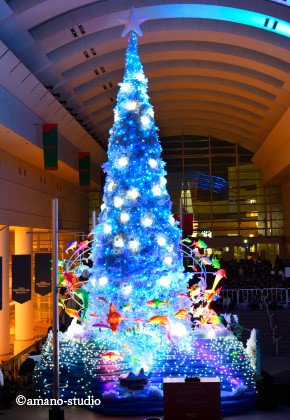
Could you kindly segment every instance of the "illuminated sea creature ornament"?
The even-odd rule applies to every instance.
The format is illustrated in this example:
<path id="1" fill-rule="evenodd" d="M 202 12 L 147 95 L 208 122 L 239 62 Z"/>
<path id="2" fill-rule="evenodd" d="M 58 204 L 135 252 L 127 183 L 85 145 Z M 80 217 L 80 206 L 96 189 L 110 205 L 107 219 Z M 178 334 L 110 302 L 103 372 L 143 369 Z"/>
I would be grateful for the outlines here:
<path id="1" fill-rule="evenodd" d="M 126 329 L 123 334 L 124 337 L 128 337 L 135 336 L 139 335 L 144 328 L 141 324 L 140 326 L 136 326 Z"/>
<path id="2" fill-rule="evenodd" d="M 212 266 L 215 268 L 220 269 L 220 264 L 216 257 L 215 257 L 213 258 L 212 259 Z"/>
<path id="3" fill-rule="evenodd" d="M 107 315 L 107 321 L 110 325 L 110 327 L 113 333 L 116 334 L 116 332 L 121 321 L 129 318 L 125 318 L 120 315 L 116 310 L 113 303 L 111 301 L 110 305 L 110 309 L 108 314 Z"/>
<path id="4" fill-rule="evenodd" d="M 159 315 L 158 315 L 150 318 L 148 322 L 145 324 L 160 324 L 160 325 L 165 327 L 166 329 L 168 339 L 172 342 L 170 335 L 171 326 L 169 321 L 168 319 L 168 315 L 163 316 Z"/>
<path id="5" fill-rule="evenodd" d="M 201 257 L 201 261 L 205 264 L 207 265 L 211 265 L 212 263 L 213 262 L 209 259 L 211 258 L 205 257 Z"/>
<path id="6" fill-rule="evenodd" d="M 191 298 L 187 295 L 183 293 L 180 294 L 176 297 L 183 298 L 185 297 L 189 299 Z"/>
<path id="7" fill-rule="evenodd" d="M 123 303 L 122 306 L 122 311 L 130 311 L 130 308 L 131 304 Z"/>
<path id="8" fill-rule="evenodd" d="M 69 273 L 65 272 L 64 275 L 64 282 L 67 287 L 72 288 L 73 286 L 73 276 Z"/>
<path id="9" fill-rule="evenodd" d="M 77 241 L 69 241 L 71 242 L 67 243 L 67 248 L 62 250 L 66 252 L 66 254 L 67 254 L 69 250 L 75 250 L 77 247 Z"/>
<path id="10" fill-rule="evenodd" d="M 115 352 L 107 352 L 109 353 L 102 354 L 101 357 L 106 360 L 109 360 L 114 362 L 118 360 L 119 359 L 124 360 L 124 357 L 126 354 L 127 353 L 119 354 Z"/>
<path id="11" fill-rule="evenodd" d="M 147 306 L 154 307 L 158 307 L 158 309 L 159 309 L 161 305 L 167 305 L 169 308 L 169 303 L 170 299 L 169 299 L 166 301 L 162 301 L 158 299 L 153 299 L 147 302 L 146 303 Z"/>
<path id="12" fill-rule="evenodd" d="M 70 317 L 75 318 L 80 318 L 80 316 L 77 310 L 69 308 L 66 308 L 65 311 Z"/>
<path id="13" fill-rule="evenodd" d="M 194 240 L 191 246 L 195 246 L 199 248 L 207 248 L 207 244 L 201 240 L 198 240 L 196 243 Z"/>
<path id="14" fill-rule="evenodd" d="M 223 269 L 219 269 L 217 272 L 213 273 L 216 277 L 215 281 L 219 281 L 222 278 L 226 278 L 226 271 Z"/>
<path id="15" fill-rule="evenodd" d="M 104 323 L 99 323 L 91 325 L 94 327 L 105 328 L 110 328 L 110 326 Z"/>
<path id="16" fill-rule="evenodd" d="M 88 292 L 80 288 L 76 288 L 72 293 L 79 297 L 82 301 L 83 309 L 83 313 L 82 318 L 85 320 L 88 309 L 89 303 L 89 298 L 90 292 Z"/>
<path id="17" fill-rule="evenodd" d="M 188 310 L 183 307 L 182 309 L 178 310 L 174 316 L 174 318 L 179 318 L 183 319 L 188 318 Z"/>
<path id="18" fill-rule="evenodd" d="M 97 297 L 98 300 L 103 301 L 108 304 L 109 304 L 107 300 L 103 297 Z"/>
<path id="19" fill-rule="evenodd" d="M 79 244 L 76 252 L 79 253 L 81 251 L 83 251 L 88 247 L 89 241 L 85 240 L 87 241 L 80 242 Z"/>

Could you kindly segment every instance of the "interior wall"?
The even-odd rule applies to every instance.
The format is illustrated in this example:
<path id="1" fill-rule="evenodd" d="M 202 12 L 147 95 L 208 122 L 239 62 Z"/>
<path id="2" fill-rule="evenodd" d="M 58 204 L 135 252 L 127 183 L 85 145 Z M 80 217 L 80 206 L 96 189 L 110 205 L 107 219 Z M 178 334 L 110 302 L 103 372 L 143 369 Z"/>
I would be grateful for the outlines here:
<path id="1" fill-rule="evenodd" d="M 59 229 L 80 229 L 87 232 L 88 228 L 88 196 L 87 192 L 76 186 L 56 176 L 57 171 L 46 171 L 35 166 L 1 149 L 0 150 L 0 225 L 21 226 L 39 228 L 51 228 L 51 198 L 54 196 L 59 199 Z"/>

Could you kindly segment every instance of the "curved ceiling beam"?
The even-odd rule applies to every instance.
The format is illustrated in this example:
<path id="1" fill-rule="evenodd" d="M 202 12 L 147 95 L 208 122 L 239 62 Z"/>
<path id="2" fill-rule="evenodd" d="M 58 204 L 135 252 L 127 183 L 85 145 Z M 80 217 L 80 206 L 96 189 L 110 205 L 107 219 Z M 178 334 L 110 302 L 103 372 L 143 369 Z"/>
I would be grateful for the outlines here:
<path id="1" fill-rule="evenodd" d="M 164 17 L 171 18 L 175 16 L 207 19 L 209 15 L 218 20 L 225 21 L 234 22 L 261 28 L 267 31 L 281 33 L 285 36 L 290 36 L 289 29 L 287 23 L 282 20 L 284 15 L 283 10 L 276 4 L 264 4 L 260 2 L 251 0 L 252 3 L 240 2 L 233 7 L 228 7 L 228 0 L 220 0 L 218 7 L 215 1 L 208 0 L 208 4 L 191 4 L 191 2 L 186 0 L 181 4 L 172 4 L 172 1 L 163 0 L 161 6 L 158 0 L 152 0 L 150 6 L 144 7 L 138 7 L 136 0 L 134 5 L 138 11 L 137 15 L 144 15 L 149 17 L 149 19 L 156 19 L 162 15 L 163 9 L 166 8 L 166 12 Z M 95 14 L 100 17 L 100 23 L 106 24 L 104 17 L 110 12 L 114 12 L 119 13 L 120 11 L 129 12 L 123 8 L 123 2 L 117 2 L 114 0 L 101 1 L 83 0 L 73 1 L 75 0 L 49 0 L 50 8 L 46 7 L 46 2 L 37 0 L 30 0 L 26 9 L 25 6 L 25 0 L 21 0 L 23 6 L 17 6 L 23 12 L 19 14 L 23 20 L 23 25 L 26 29 L 39 26 L 54 20 L 70 14 L 71 20 L 71 24 L 76 24 L 86 16 Z M 274 29 L 270 25 L 264 26 L 264 16 L 271 18 L 271 14 L 279 19 L 279 24 L 280 28 Z M 35 15 L 30 14 L 32 7 Z"/>
<path id="2" fill-rule="evenodd" d="M 181 58 L 177 54 L 182 53 L 182 59 L 187 58 L 201 56 L 203 52 L 208 53 L 212 53 L 218 57 L 220 54 L 220 58 L 214 61 L 222 61 L 224 56 L 233 56 L 233 59 L 237 57 L 243 57 L 243 61 L 247 59 L 253 63 L 259 63 L 268 66 L 286 74 L 289 72 L 290 66 L 289 61 L 284 60 L 277 58 L 272 55 L 257 51 L 251 48 L 239 47 L 241 46 L 211 41 L 187 41 L 167 41 L 143 44 L 139 45 L 139 53 L 144 64 L 148 61 L 157 61 L 161 58 L 166 59 L 176 53 L 176 58 Z M 58 86 L 72 79 L 76 78 L 89 71 L 91 71 L 100 66 L 105 66 L 115 62 L 119 62 L 122 69 L 124 62 L 125 49 L 119 49 L 104 54 L 85 61 L 83 57 L 72 57 L 70 63 L 70 67 L 62 72 L 63 81 L 56 86 Z M 74 64 L 79 60 L 79 64 Z M 162 57 L 166 54 L 168 56 Z"/>
<path id="3" fill-rule="evenodd" d="M 234 133 L 228 130 L 226 126 L 222 127 L 218 126 L 210 120 L 205 123 L 201 123 L 198 119 L 194 124 L 188 124 L 180 123 L 174 124 L 160 128 L 159 137 L 166 137 L 176 135 L 182 135 L 182 133 L 186 133 L 186 135 L 195 135 L 206 136 L 210 135 L 214 137 L 220 138 L 226 141 L 233 143 L 239 143 L 245 148 L 253 152 L 255 152 L 259 147 L 260 143 L 255 142 L 255 140 L 250 140 L 242 134 Z M 106 131 L 100 138 L 105 142 L 107 142 L 109 136 Z"/>
<path id="4" fill-rule="evenodd" d="M 257 81 L 279 88 L 283 87 L 284 81 L 278 78 L 262 72 L 243 66 L 230 63 L 210 60 L 186 59 L 175 59 L 173 56 L 171 60 L 149 62 L 145 62 L 143 66 L 146 77 L 150 80 L 149 74 L 155 71 L 161 71 L 164 75 L 164 72 L 178 72 L 180 70 L 184 72 L 193 70 L 198 71 L 210 70 L 212 72 L 222 72 L 252 79 L 256 82 Z M 92 72 L 88 72 L 89 80 L 75 87 L 74 90 L 76 94 L 73 98 L 76 99 L 81 95 L 85 95 L 90 90 L 97 87 L 101 84 L 106 83 L 112 80 L 116 80 L 121 81 L 125 70 L 120 68 L 109 73 L 104 73 L 101 78 L 96 77 Z"/>
<path id="5" fill-rule="evenodd" d="M 181 125 L 187 125 L 187 121 L 199 121 L 199 123 L 203 121 L 208 121 L 208 119 L 222 123 L 233 132 L 233 128 L 234 126 L 239 134 L 242 129 L 246 137 L 251 138 L 253 136 L 257 137 L 266 136 L 267 132 L 266 130 L 262 130 L 256 125 L 246 120 L 240 119 L 234 116 L 221 112 L 206 110 L 186 111 L 182 110 L 177 113 L 175 109 L 162 114 L 158 114 L 158 118 L 156 120 L 156 126 L 160 129 L 165 126 L 182 124 Z M 113 124 L 113 117 L 108 113 L 103 119 L 96 121 L 95 125 L 98 127 L 111 127 Z"/>
<path id="6" fill-rule="evenodd" d="M 160 82 L 155 84 L 150 83 L 149 96 L 155 91 L 161 91 L 161 95 L 163 90 L 191 90 L 198 94 L 204 90 L 212 96 L 227 96 L 233 99 L 238 100 L 241 102 L 246 102 L 250 100 L 251 105 L 261 109 L 261 105 L 268 107 L 276 105 L 282 110 L 286 110 L 287 106 L 280 104 L 274 104 L 275 95 L 265 92 L 253 89 L 252 93 L 249 86 L 247 90 L 243 85 L 226 83 L 219 84 L 214 78 L 207 80 L 198 81 L 189 79 L 185 81 L 184 78 L 180 78 L 172 77 L 173 78 L 168 78 L 166 82 L 160 78 Z M 104 91 L 105 90 L 99 90 L 97 95 L 92 97 L 84 102 L 84 106 L 80 111 L 93 112 L 97 102 L 102 101 L 106 98 L 117 95 L 118 91 L 118 87 L 113 87 L 112 89 Z"/>
<path id="7" fill-rule="evenodd" d="M 259 102 L 251 100 L 242 96 L 220 90 L 202 89 L 201 88 L 195 89 L 186 88 L 184 89 L 178 89 L 171 85 L 170 89 L 158 90 L 153 91 L 149 90 L 151 104 L 169 101 L 174 102 L 175 100 L 194 101 L 201 99 L 205 101 L 216 101 L 220 103 L 232 104 L 242 108 L 251 112 L 261 113 L 269 110 L 269 106 L 263 104 Z M 114 91 L 107 91 L 100 94 L 96 97 L 97 101 L 93 104 L 96 111 L 91 110 L 93 115 L 109 104 L 113 107 L 112 103 L 109 101 L 110 95 L 118 93 L 116 88 Z"/>
<path id="8" fill-rule="evenodd" d="M 235 7 L 227 7 L 228 3 L 226 0 L 221 0 L 220 5 L 200 4 L 166 4 L 165 0 L 161 6 L 158 1 L 152 2 L 150 6 L 137 8 L 137 14 L 141 16 L 148 16 L 150 23 L 157 19 L 187 18 L 200 19 L 213 19 L 217 21 L 223 22 L 223 26 L 227 26 L 227 21 L 233 25 L 238 24 L 260 29 L 269 34 L 274 33 L 290 38 L 290 24 L 280 18 L 273 17 L 279 13 L 279 7 L 261 5 L 254 1 L 254 9 L 264 11 L 264 13 L 258 13 L 255 11 L 245 9 L 251 9 L 247 3 L 243 6 L 243 1 Z M 37 6 L 33 7 L 34 14 L 31 9 L 19 14 L 19 21 L 21 18 L 21 27 L 26 30 L 34 31 L 40 27 L 45 25 L 48 33 L 48 27 L 51 22 L 55 29 L 60 23 L 70 25 L 77 25 L 85 20 L 87 29 L 89 34 L 89 29 L 97 27 L 101 30 L 119 26 L 118 18 L 121 14 L 127 14 L 129 10 L 122 10 L 123 6 L 121 2 L 114 2 L 111 0 L 104 5 L 102 3 L 95 5 L 94 11 L 84 8 L 81 14 L 67 9 L 63 9 L 62 14 L 58 16 L 59 4 L 54 2 L 51 8 L 45 8 L 42 3 Z M 89 18 L 93 16 L 99 16 L 94 22 L 90 22 Z M 269 16 L 269 10 L 274 14 Z M 266 19 L 269 19 L 268 24 L 265 24 Z M 114 13 L 110 13 L 109 10 L 114 10 Z M 226 6 L 222 6 L 223 2 Z"/>
<path id="9" fill-rule="evenodd" d="M 253 130 L 246 129 L 242 127 L 237 124 L 233 125 L 232 123 L 226 122 L 221 121 L 220 118 L 213 118 L 209 119 L 206 115 L 204 118 L 187 118 L 159 120 L 159 119 L 155 122 L 161 133 L 163 127 L 178 126 L 182 127 L 185 126 L 203 126 L 205 127 L 213 125 L 221 129 L 225 129 L 233 134 L 241 135 L 247 138 L 247 140 L 251 140 L 256 138 L 255 131 Z M 104 136 L 107 131 L 112 127 L 112 119 L 111 117 L 101 123 L 98 127 L 98 132 L 100 133 L 100 137 Z"/>
<path id="10" fill-rule="evenodd" d="M 217 110 L 222 110 L 223 112 L 241 119 L 243 119 L 257 125 L 263 120 L 262 116 L 221 102 L 193 100 L 192 101 L 186 100 L 183 101 L 179 100 L 173 101 L 160 101 L 158 102 L 154 101 L 154 106 L 155 116 L 159 117 L 161 115 L 167 112 L 178 112 L 182 109 L 182 112 L 190 110 L 194 112 L 201 110 L 205 111 L 206 110 L 213 112 Z M 107 118 L 108 115 L 113 118 L 113 105 L 111 104 L 101 108 L 101 109 L 92 113 L 92 118 L 84 122 L 89 123 L 95 124 Z"/>

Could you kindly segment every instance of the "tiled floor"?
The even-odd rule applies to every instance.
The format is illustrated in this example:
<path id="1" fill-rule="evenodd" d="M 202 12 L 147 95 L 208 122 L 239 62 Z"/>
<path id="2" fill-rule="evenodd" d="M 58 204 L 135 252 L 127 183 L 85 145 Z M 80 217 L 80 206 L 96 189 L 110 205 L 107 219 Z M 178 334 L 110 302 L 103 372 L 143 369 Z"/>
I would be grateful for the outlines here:
<path id="1" fill-rule="evenodd" d="M 49 416 L 48 409 L 41 407 L 30 407 L 20 408 L 13 405 L 12 409 L 6 410 L 4 411 L 4 415 L 0 416 L 1 420 L 48 420 Z M 255 410 L 235 416 L 229 416 L 224 419 L 229 420 L 290 420 L 290 407 L 281 406 L 273 411 L 267 412 Z M 88 409 L 79 407 L 65 407 L 65 420 L 117 420 L 144 420 L 152 417 L 148 416 L 128 417 L 106 417 L 92 412 Z M 175 419 L 178 420 L 184 420 L 182 419 Z"/>
<path id="2" fill-rule="evenodd" d="M 4 410 L 2 415 L 0 415 L 0 419 L 7 420 L 48 420 L 49 416 L 48 408 L 37 406 L 28 407 L 28 406 L 19 407 L 14 401 L 12 408 L 8 410 Z M 274 410 L 269 412 L 254 410 L 238 415 L 226 417 L 226 420 L 290 420 L 290 406 L 279 406 Z M 289 370 L 290 364 L 290 354 L 278 356 L 268 355 L 262 355 L 261 368 L 272 374 L 280 372 L 284 370 Z M 116 420 L 116 418 L 102 416 L 102 415 L 94 413 L 86 408 L 74 406 L 75 407 L 65 407 L 65 420 L 98 420 L 102 419 L 111 420 Z M 118 417 L 117 420 L 123 420 L 127 419 L 136 420 L 144 420 L 151 417 L 149 416 L 139 416 L 137 417 Z M 184 420 L 182 419 L 175 419 L 178 420 Z"/>

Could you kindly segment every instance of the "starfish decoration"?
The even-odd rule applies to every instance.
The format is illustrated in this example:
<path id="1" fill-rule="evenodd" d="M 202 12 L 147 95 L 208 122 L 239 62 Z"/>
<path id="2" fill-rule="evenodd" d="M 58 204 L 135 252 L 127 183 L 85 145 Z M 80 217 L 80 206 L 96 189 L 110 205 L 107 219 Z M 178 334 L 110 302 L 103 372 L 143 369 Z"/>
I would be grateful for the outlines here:
<path id="1" fill-rule="evenodd" d="M 127 35 L 130 31 L 134 31 L 140 36 L 144 35 L 143 34 L 139 26 L 142 23 L 148 19 L 147 17 L 139 17 L 139 18 L 136 16 L 134 7 L 132 7 L 128 18 L 118 18 L 118 20 L 124 24 L 125 24 L 125 27 L 121 35 L 123 37 Z"/>

